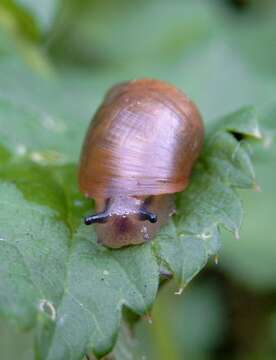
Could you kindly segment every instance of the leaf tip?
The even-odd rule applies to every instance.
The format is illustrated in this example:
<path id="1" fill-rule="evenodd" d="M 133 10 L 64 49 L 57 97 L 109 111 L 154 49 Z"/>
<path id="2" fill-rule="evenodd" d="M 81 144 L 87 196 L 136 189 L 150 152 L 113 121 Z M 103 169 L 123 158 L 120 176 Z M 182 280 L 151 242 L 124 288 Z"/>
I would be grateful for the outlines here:
<path id="1" fill-rule="evenodd" d="M 173 293 L 176 295 L 181 295 L 183 292 L 184 288 L 182 287 L 181 287 L 176 291 Z"/>
<path id="2" fill-rule="evenodd" d="M 257 123 L 256 125 L 252 130 L 252 136 L 256 138 L 257 139 L 263 139 L 263 135 Z"/>
<path id="3" fill-rule="evenodd" d="M 148 312 L 147 314 L 145 314 L 144 318 L 145 318 L 148 323 L 148 324 L 152 325 L 153 323 L 153 321 L 151 316 Z"/>
<path id="4" fill-rule="evenodd" d="M 182 283 L 179 287 L 174 293 L 176 295 L 181 295 L 182 294 L 184 290 L 187 285 L 186 283 Z"/>
<path id="5" fill-rule="evenodd" d="M 214 257 L 214 261 L 215 265 L 218 265 L 219 261 L 219 256 L 216 254 Z"/>

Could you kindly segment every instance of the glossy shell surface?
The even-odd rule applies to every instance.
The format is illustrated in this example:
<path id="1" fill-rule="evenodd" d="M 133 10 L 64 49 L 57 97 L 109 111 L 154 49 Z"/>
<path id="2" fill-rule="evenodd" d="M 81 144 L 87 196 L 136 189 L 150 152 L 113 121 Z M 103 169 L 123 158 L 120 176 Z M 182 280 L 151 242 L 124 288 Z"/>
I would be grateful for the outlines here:
<path id="1" fill-rule="evenodd" d="M 173 86 L 159 80 L 143 79 L 116 85 L 110 90 L 93 118 L 87 133 L 83 147 L 80 161 L 79 178 L 80 189 L 89 197 L 96 198 L 107 198 L 124 195 L 133 196 L 142 196 L 168 194 L 182 191 L 187 185 L 192 166 L 198 156 L 202 146 L 204 132 L 200 115 L 195 105 L 180 91 Z"/>

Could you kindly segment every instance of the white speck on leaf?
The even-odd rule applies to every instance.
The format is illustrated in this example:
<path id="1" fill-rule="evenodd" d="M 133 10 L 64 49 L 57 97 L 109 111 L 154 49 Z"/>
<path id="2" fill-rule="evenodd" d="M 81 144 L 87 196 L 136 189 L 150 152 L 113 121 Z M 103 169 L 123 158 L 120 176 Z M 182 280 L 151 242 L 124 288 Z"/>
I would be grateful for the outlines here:
<path id="1" fill-rule="evenodd" d="M 202 230 L 204 231 L 203 232 L 196 235 L 199 239 L 206 240 L 210 239 L 213 235 L 212 227 L 210 230 L 210 228 L 206 228 Z"/>
<path id="2" fill-rule="evenodd" d="M 45 299 L 41 299 L 39 303 L 39 307 L 40 311 L 41 311 L 49 315 L 52 320 L 55 321 L 56 319 L 56 310 L 53 304 L 49 301 Z"/>
<path id="3" fill-rule="evenodd" d="M 240 239 L 240 236 L 239 229 L 236 229 L 234 233 L 235 238 L 238 240 Z"/>
<path id="4" fill-rule="evenodd" d="M 22 156 L 26 154 L 27 150 L 26 146 L 22 144 L 18 144 L 16 147 L 16 154 Z"/>
<path id="5" fill-rule="evenodd" d="M 261 139 L 263 136 L 258 126 L 256 126 L 253 130 L 253 132 L 252 132 L 255 137 L 259 139 Z"/>
<path id="6" fill-rule="evenodd" d="M 74 205 L 79 207 L 82 206 L 83 202 L 80 200 L 75 200 L 74 203 Z"/>
<path id="7" fill-rule="evenodd" d="M 38 163 L 43 161 L 44 159 L 43 155 L 41 153 L 37 152 L 35 152 L 35 151 L 31 153 L 30 156 L 31 160 L 35 162 L 39 162 Z"/>
<path id="8" fill-rule="evenodd" d="M 44 151 L 42 152 L 34 151 L 30 153 L 30 159 L 33 161 L 41 164 L 50 163 L 54 162 L 55 163 L 59 162 L 60 163 L 64 162 L 65 159 L 63 155 L 55 151 Z"/>
<path id="9" fill-rule="evenodd" d="M 145 317 L 147 321 L 151 326 L 153 323 L 152 317 L 148 314 L 146 314 Z"/>
<path id="10" fill-rule="evenodd" d="M 204 240 L 208 239 L 212 237 L 212 233 L 210 231 L 206 231 L 199 235 L 200 238 Z"/>
<path id="11" fill-rule="evenodd" d="M 176 208 L 174 208 L 170 210 L 169 215 L 170 217 L 176 214 Z"/>
<path id="12" fill-rule="evenodd" d="M 50 116 L 49 114 L 44 114 L 44 115 L 41 121 L 43 127 L 49 130 L 56 132 L 62 132 L 66 130 L 66 125 L 62 122 L 59 119 L 58 121 Z"/>
<path id="13" fill-rule="evenodd" d="M 103 273 L 103 275 L 109 275 L 109 271 L 108 270 L 104 270 Z"/>

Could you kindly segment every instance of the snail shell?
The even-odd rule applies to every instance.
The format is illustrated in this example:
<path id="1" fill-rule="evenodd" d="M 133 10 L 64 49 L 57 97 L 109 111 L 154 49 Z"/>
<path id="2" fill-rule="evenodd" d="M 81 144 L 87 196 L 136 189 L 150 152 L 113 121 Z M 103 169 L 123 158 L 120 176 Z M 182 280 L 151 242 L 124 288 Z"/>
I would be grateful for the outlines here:
<path id="1" fill-rule="evenodd" d="M 87 133 L 82 150 L 79 173 L 79 188 L 87 197 L 94 198 L 96 202 L 96 209 L 99 213 L 86 218 L 86 224 L 97 222 L 96 230 L 98 237 L 98 241 L 109 247 L 119 247 L 131 244 L 138 244 L 152 239 L 162 224 L 166 223 L 169 216 L 173 211 L 173 201 L 172 194 L 182 191 L 186 188 L 193 165 L 199 154 L 203 144 L 204 130 L 200 115 L 196 107 L 183 93 L 173 86 L 162 81 L 149 79 L 142 79 L 119 84 L 109 90 L 93 119 Z"/>

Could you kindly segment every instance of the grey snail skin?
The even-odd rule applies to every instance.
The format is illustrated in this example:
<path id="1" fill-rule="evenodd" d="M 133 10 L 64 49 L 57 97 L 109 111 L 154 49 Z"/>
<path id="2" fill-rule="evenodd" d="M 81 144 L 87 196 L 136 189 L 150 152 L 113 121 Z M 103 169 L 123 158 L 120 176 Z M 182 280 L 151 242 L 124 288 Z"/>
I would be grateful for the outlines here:
<path id="1" fill-rule="evenodd" d="M 187 187 L 192 168 L 199 155 L 202 148 L 204 137 L 204 127 L 197 107 L 179 90 L 174 86 L 162 81 L 150 79 L 141 79 L 116 85 L 109 90 L 93 118 L 86 134 L 81 154 L 79 170 L 79 188 L 86 196 L 95 200 L 96 206 L 96 213 L 85 218 L 86 225 L 95 224 L 98 242 L 110 248 L 117 248 L 134 244 L 140 244 L 151 240 L 174 212 L 174 194 L 182 191 Z"/>

